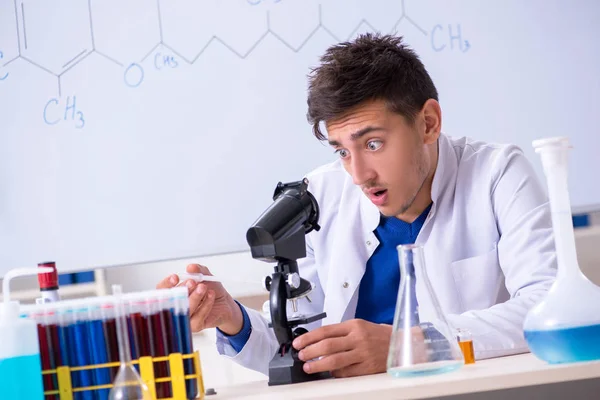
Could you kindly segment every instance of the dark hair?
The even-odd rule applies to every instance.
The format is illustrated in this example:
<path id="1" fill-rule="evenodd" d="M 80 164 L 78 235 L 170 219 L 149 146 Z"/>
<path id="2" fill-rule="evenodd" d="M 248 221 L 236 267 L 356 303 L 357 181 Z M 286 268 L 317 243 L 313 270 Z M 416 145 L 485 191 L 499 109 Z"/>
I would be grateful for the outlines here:
<path id="1" fill-rule="evenodd" d="M 313 126 L 314 135 L 320 140 L 326 139 L 320 128 L 320 122 L 325 121 L 341 116 L 350 109 L 368 100 L 384 100 L 391 110 L 404 116 L 411 123 L 428 99 L 438 100 L 438 93 L 432 80 L 416 53 L 402 42 L 402 37 L 367 33 L 350 42 L 344 42 L 330 47 L 321 58 L 321 65 L 313 69 L 309 75 L 308 112 L 308 120 Z"/>

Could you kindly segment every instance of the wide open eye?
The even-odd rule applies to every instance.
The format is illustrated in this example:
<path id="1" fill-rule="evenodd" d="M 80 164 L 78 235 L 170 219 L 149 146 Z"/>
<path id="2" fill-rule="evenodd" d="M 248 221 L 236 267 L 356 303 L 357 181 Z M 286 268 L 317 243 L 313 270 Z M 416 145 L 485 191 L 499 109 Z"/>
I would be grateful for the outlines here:
<path id="1" fill-rule="evenodd" d="M 367 148 L 372 151 L 375 151 L 382 147 L 383 142 L 379 140 L 372 140 L 368 142 L 367 143 Z"/>

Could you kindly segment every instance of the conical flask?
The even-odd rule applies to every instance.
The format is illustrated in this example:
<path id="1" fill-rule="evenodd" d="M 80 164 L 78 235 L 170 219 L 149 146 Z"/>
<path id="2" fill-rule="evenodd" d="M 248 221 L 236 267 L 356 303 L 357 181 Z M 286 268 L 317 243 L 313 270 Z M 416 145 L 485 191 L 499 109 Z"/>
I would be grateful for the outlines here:
<path id="1" fill-rule="evenodd" d="M 423 251 L 423 247 L 418 245 L 401 245 L 397 247 L 399 259 L 401 277 L 387 362 L 387 372 L 394 377 L 408 377 L 452 371 L 458 368 L 464 364 L 464 359 L 457 340 L 442 311 L 427 274 Z M 420 321 L 419 309 L 416 294 L 416 283 L 417 279 L 422 279 L 434 308 L 433 319 L 428 321 Z"/>
<path id="2" fill-rule="evenodd" d="M 109 400 L 151 400 L 152 396 L 147 386 L 141 378 L 134 367 L 131 362 L 131 357 L 128 331 L 125 313 L 125 309 L 122 297 L 122 289 L 120 285 L 113 285 L 113 293 L 116 299 L 117 316 L 116 321 L 120 360 L 121 364 L 117 374 L 114 379 L 113 386 L 109 393 Z"/>
<path id="3" fill-rule="evenodd" d="M 535 356 L 549 363 L 563 363 L 594 360 L 600 359 L 600 314 L 598 306 L 600 302 L 600 288 L 589 280 L 581 271 L 578 264 L 568 189 L 568 154 L 570 147 L 568 138 L 558 138 L 537 139 L 532 145 L 540 156 L 547 181 L 558 267 L 557 278 L 547 295 L 529 311 L 524 322 L 524 335 L 530 349 Z"/>

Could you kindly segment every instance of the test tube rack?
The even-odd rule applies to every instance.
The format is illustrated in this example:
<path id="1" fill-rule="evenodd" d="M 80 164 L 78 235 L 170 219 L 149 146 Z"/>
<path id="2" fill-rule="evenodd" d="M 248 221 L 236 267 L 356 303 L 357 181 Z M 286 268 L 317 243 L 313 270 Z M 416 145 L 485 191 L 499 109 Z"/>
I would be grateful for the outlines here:
<path id="1" fill-rule="evenodd" d="M 189 317 L 189 302 L 186 286 L 164 290 L 157 290 L 85 299 L 62 300 L 58 302 L 21 306 L 21 317 L 35 319 L 38 329 L 38 340 L 40 344 L 41 376 L 44 386 L 44 400 L 107 400 L 113 381 L 122 362 L 132 363 L 148 389 L 152 400 L 183 400 L 204 398 L 204 385 L 199 352 L 193 350 L 192 335 Z M 127 337 L 121 341 L 117 320 L 122 312 Z M 131 352 L 121 353 L 120 345 L 126 346 Z M 119 303 L 121 312 L 114 308 Z"/>
<path id="2" fill-rule="evenodd" d="M 165 357 L 142 357 L 137 360 L 133 360 L 131 364 L 138 365 L 141 377 L 144 382 L 148 387 L 153 400 L 158 400 L 156 393 L 156 383 L 171 382 L 173 396 L 169 398 L 162 398 L 159 400 L 187 400 L 186 381 L 195 381 L 198 388 L 198 395 L 197 399 L 204 399 L 204 387 L 199 352 L 197 351 L 191 354 L 172 353 Z M 84 367 L 71 367 L 65 366 L 55 369 L 42 371 L 42 375 L 55 375 L 58 383 L 58 389 L 44 392 L 45 398 L 53 397 L 62 400 L 73 400 L 75 392 L 94 391 L 112 388 L 112 384 L 84 387 L 73 387 L 71 376 L 72 372 L 110 368 L 118 368 L 121 364 L 118 362 L 104 364 L 83 366 Z M 154 375 L 154 362 L 169 362 L 170 377 L 156 378 Z M 194 374 L 185 375 L 184 370 L 184 360 L 192 359 L 194 363 Z"/>

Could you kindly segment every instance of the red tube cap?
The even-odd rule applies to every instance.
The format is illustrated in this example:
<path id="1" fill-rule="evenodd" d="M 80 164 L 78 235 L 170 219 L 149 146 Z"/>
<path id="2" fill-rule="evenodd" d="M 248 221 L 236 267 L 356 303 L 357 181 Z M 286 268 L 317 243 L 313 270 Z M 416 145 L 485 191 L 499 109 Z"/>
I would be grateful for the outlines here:
<path id="1" fill-rule="evenodd" d="M 53 290 L 58 289 L 58 276 L 55 264 L 55 262 L 44 262 L 42 263 L 38 263 L 38 267 L 48 267 L 53 268 L 53 272 L 38 274 L 38 279 L 40 290 Z"/>

